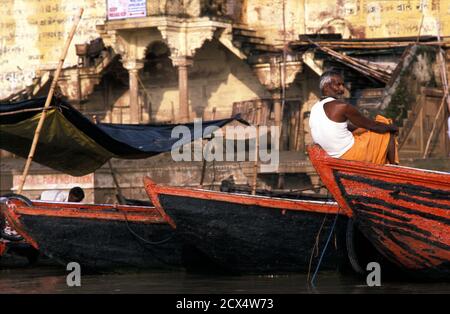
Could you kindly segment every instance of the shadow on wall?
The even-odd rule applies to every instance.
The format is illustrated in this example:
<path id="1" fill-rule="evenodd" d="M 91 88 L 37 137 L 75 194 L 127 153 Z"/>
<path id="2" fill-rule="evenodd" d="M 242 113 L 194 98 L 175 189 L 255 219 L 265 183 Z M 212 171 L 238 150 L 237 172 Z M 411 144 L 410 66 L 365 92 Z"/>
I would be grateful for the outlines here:
<path id="1" fill-rule="evenodd" d="M 258 81 L 248 64 L 234 55 L 217 40 L 213 39 L 212 41 L 207 41 L 195 54 L 192 67 L 189 68 L 189 91 L 191 111 L 193 115 L 207 119 L 212 119 L 212 111 L 215 106 L 218 112 L 215 118 L 223 118 L 228 117 L 232 109 L 232 103 L 237 100 L 269 97 L 268 93 Z M 151 105 L 147 110 L 153 121 L 156 114 L 161 116 L 161 112 L 171 115 L 171 104 L 176 107 L 174 113 L 178 112 L 178 77 L 177 68 L 173 66 L 170 57 L 170 51 L 164 43 L 158 42 L 149 46 L 146 61 L 141 76 L 147 96 Z M 225 116 L 219 111 L 226 112 Z"/>
<path id="2" fill-rule="evenodd" d="M 270 98 L 270 94 L 261 84 L 246 61 L 240 59 L 214 38 L 212 41 L 208 41 L 195 53 L 193 66 L 189 68 L 189 91 L 192 116 L 212 119 L 213 115 L 213 109 L 217 108 L 215 118 L 226 118 L 231 114 L 233 102 L 251 99 Z M 178 110 L 178 73 L 177 68 L 173 66 L 170 57 L 170 50 L 164 42 L 157 41 L 148 46 L 144 67 L 140 73 L 139 94 L 142 107 L 142 122 L 174 122 Z M 95 87 L 95 91 L 84 106 L 84 112 L 89 115 L 97 114 L 99 120 L 117 123 L 126 123 L 129 112 L 128 98 L 129 78 L 128 73 L 120 61 L 115 61 L 103 76 L 101 82 Z"/>

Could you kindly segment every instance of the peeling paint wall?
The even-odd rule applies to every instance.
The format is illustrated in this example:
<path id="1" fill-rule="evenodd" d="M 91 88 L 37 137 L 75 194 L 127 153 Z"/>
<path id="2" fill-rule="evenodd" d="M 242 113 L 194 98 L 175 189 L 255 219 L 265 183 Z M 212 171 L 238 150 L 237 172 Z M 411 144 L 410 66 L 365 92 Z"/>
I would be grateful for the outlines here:
<path id="1" fill-rule="evenodd" d="M 285 11 L 287 39 L 297 39 L 299 34 L 324 33 L 341 33 L 344 38 L 378 38 L 395 37 L 418 36 L 422 12 L 424 16 L 421 33 L 423 35 L 437 35 L 437 22 L 441 22 L 441 35 L 450 35 L 450 0 L 394 0 L 390 1 L 364 0 L 284 0 L 286 7 Z M 282 38 L 282 8 L 283 0 L 247 0 L 244 21 L 257 30 L 262 35 L 266 36 L 269 42 L 276 43 Z"/>
<path id="2" fill-rule="evenodd" d="M 77 32 L 73 40 L 64 67 L 77 64 L 77 60 L 74 45 L 78 43 L 83 43 L 97 37 L 96 25 L 104 23 L 106 8 L 106 0 L 81 0 L 77 1 L 61 0 L 0 0 L 0 7 L 0 100 L 20 90 L 31 84 L 37 71 L 55 68 L 59 58 L 68 34 L 73 24 L 73 18 L 81 6 L 85 10 Z"/>
<path id="3" fill-rule="evenodd" d="M 283 43 L 280 41 L 283 37 L 283 0 L 247 0 L 243 22 L 247 24 L 252 28 L 258 31 L 258 33 L 266 38 L 267 42 L 275 44 L 279 44 Z M 303 0 L 292 1 L 285 0 L 285 16 L 286 38 L 288 40 L 294 40 L 298 39 L 298 34 L 303 33 L 303 29 L 305 28 L 304 13 L 304 5 Z"/>
<path id="4" fill-rule="evenodd" d="M 179 1 L 153 0 L 148 2 L 149 6 L 162 12 L 182 2 L 194 17 L 206 2 L 211 7 L 220 7 L 226 16 L 233 18 L 236 23 L 245 23 L 266 38 L 267 43 L 281 44 L 283 35 L 283 3 L 285 3 L 285 12 L 286 40 L 296 40 L 299 34 L 310 33 L 340 33 L 347 38 L 368 38 L 418 36 L 422 12 L 424 16 L 421 35 L 437 35 L 436 21 L 441 23 L 441 35 L 450 35 L 450 0 L 397 0 L 387 1 L 365 0 L 243 0 L 225 0 L 209 1 L 203 0 Z M 83 43 L 97 37 L 96 25 L 104 24 L 106 11 L 106 0 L 81 0 L 77 1 L 61 0 L 0 0 L 0 99 L 31 85 L 38 71 L 55 67 L 65 40 L 72 25 L 73 17 L 79 7 L 85 7 L 85 12 L 69 51 L 65 66 L 75 65 L 77 61 L 74 44 Z"/>

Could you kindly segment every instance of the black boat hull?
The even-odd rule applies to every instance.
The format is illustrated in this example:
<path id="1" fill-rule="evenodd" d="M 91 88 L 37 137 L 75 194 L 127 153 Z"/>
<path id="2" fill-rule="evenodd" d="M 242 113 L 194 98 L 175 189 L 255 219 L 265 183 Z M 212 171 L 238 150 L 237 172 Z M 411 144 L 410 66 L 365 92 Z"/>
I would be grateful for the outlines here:
<path id="1" fill-rule="evenodd" d="M 91 219 L 83 219 L 52 217 L 28 216 L 22 215 L 21 222 L 25 226 L 25 230 L 39 245 L 42 253 L 64 265 L 74 261 L 86 268 L 96 270 L 135 268 L 158 268 L 181 267 L 182 247 L 174 232 L 167 224 L 145 224 L 133 222 Z"/>
<path id="2" fill-rule="evenodd" d="M 183 266 L 183 260 L 184 248 L 175 231 L 163 220 L 158 212 L 152 207 L 146 207 L 115 205 L 97 205 L 69 203 L 32 202 L 23 197 L 11 197 L 1 208 L 3 213 L 15 230 L 24 237 L 26 242 L 45 255 L 64 265 L 73 262 L 79 263 L 82 268 L 96 271 L 146 268 L 177 268 Z"/>
<path id="3" fill-rule="evenodd" d="M 344 216 L 338 215 L 334 231 L 331 230 L 336 215 L 332 214 L 278 209 L 261 206 L 243 204 L 172 195 L 166 195 L 159 193 L 159 199 L 160 203 L 165 212 L 173 219 L 180 235 L 185 241 L 195 247 L 213 261 L 222 269 L 235 273 L 276 273 L 314 271 L 329 235 L 333 231 L 332 237 L 321 263 L 320 269 L 335 269 L 347 263 L 345 245 L 345 230 L 348 219 Z"/>

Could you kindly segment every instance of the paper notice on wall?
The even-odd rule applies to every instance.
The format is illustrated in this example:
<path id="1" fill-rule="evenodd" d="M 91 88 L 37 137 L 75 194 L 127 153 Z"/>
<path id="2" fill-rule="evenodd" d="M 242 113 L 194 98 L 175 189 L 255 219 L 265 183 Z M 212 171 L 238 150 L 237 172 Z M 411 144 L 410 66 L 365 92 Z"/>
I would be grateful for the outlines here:
<path id="1" fill-rule="evenodd" d="M 119 19 L 131 18 L 140 17 L 146 17 L 146 0 L 108 0 L 108 5 L 107 9 L 108 15 L 108 20 Z"/>

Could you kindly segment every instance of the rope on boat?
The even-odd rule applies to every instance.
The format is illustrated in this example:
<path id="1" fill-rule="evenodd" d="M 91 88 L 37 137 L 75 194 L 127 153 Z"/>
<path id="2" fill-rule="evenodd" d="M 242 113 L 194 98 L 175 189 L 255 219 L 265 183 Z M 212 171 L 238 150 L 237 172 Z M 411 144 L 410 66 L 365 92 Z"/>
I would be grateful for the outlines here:
<path id="1" fill-rule="evenodd" d="M 315 289 L 315 285 L 314 283 L 319 269 L 325 253 L 331 238 L 334 232 L 335 227 L 339 216 L 340 206 L 333 222 L 333 224 L 326 242 L 324 248 L 322 252 L 315 271 L 311 280 L 311 284 Z"/>
<path id="2" fill-rule="evenodd" d="M 175 235 L 175 234 L 170 235 L 169 237 L 163 240 L 159 241 L 152 241 L 145 239 L 139 235 L 133 230 L 132 229 L 129 224 L 126 213 L 125 211 L 121 211 L 123 214 L 124 215 L 127 228 L 131 234 L 137 238 L 138 239 L 147 244 L 154 245 L 164 244 L 165 243 L 171 240 Z"/>

